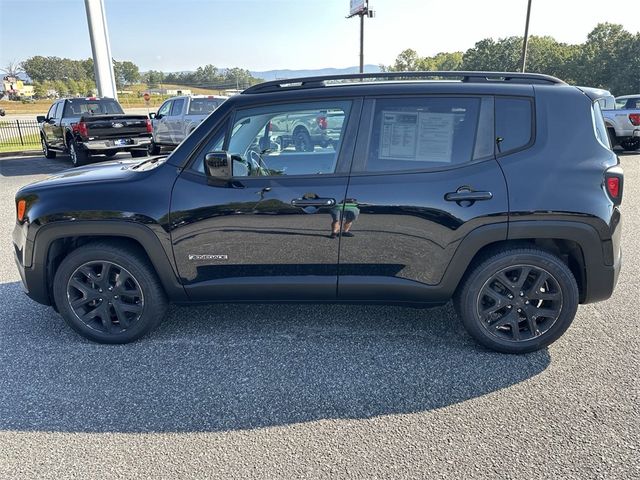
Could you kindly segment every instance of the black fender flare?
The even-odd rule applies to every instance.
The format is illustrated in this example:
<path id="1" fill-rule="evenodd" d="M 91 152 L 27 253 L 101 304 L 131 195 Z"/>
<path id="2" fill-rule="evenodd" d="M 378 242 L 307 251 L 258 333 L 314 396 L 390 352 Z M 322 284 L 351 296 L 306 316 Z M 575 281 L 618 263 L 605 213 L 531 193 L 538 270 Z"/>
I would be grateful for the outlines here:
<path id="1" fill-rule="evenodd" d="M 163 245 L 157 234 L 148 226 L 130 221 L 108 220 L 90 220 L 86 221 L 66 221 L 50 223 L 39 228 L 36 233 L 32 246 L 31 255 L 26 254 L 25 263 L 31 258 L 30 266 L 33 272 L 41 272 L 39 282 L 42 291 L 48 295 L 48 263 L 51 246 L 55 240 L 72 237 L 118 237 L 131 239 L 139 243 L 145 251 L 158 275 L 167 295 L 171 301 L 187 301 L 187 296 L 184 289 L 179 280 L 173 260 L 173 256 L 169 242 L 169 252 Z"/>

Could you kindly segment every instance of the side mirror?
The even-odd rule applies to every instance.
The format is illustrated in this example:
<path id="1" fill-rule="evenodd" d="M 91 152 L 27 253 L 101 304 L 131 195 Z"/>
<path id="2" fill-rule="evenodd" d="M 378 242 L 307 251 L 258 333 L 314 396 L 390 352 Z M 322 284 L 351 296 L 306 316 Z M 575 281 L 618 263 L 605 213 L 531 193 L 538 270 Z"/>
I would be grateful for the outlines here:
<path id="1" fill-rule="evenodd" d="M 153 115 L 155 116 L 151 118 L 156 119 L 158 120 L 164 117 L 163 116 L 163 115 L 158 113 Z"/>
<path id="2" fill-rule="evenodd" d="M 226 184 L 232 175 L 232 162 L 231 155 L 225 151 L 215 151 L 205 154 L 205 172 L 209 181 L 218 184 Z"/>
<path id="3" fill-rule="evenodd" d="M 46 121 L 46 117 L 41 115 L 40 115 L 36 117 L 36 119 L 38 123 L 42 123 Z"/>
<path id="4" fill-rule="evenodd" d="M 153 119 L 157 118 L 157 114 L 154 112 L 152 112 L 148 114 L 149 118 L 153 120 Z"/>

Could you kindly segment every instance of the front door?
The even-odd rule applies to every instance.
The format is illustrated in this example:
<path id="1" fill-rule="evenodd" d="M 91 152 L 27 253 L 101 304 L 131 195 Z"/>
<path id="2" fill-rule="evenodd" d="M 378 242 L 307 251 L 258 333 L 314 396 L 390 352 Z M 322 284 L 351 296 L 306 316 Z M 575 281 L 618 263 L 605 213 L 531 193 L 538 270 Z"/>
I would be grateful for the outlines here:
<path id="1" fill-rule="evenodd" d="M 508 210 L 507 190 L 504 176 L 494 156 L 493 99 L 489 97 L 418 97 L 370 99 L 366 103 L 343 214 L 339 277 L 339 296 L 345 300 L 389 300 L 415 302 L 431 302 L 438 296 L 437 286 L 442 280 L 453 256 L 464 237 L 475 228 L 492 223 L 506 239 Z"/>
<path id="2" fill-rule="evenodd" d="M 167 144 L 171 143 L 170 127 L 169 120 L 169 115 L 171 111 L 173 100 L 168 100 L 160 107 L 153 121 L 154 140 L 156 143 Z"/>
<path id="3" fill-rule="evenodd" d="M 176 263 L 187 292 L 192 300 L 281 300 L 306 299 L 329 300 L 336 298 L 339 240 L 334 233 L 347 187 L 349 165 L 354 145 L 360 101 L 323 101 L 305 103 L 272 105 L 235 111 L 230 117 L 226 127 L 214 133 L 207 145 L 176 182 L 171 201 L 170 225 Z M 346 119 L 335 147 L 315 147 L 313 151 L 300 152 L 272 132 L 273 125 L 291 112 L 312 116 L 322 109 L 341 111 Z M 223 185 L 210 183 L 204 173 L 203 161 L 206 153 L 224 149 L 233 155 L 233 178 Z"/>
<path id="4" fill-rule="evenodd" d="M 176 145 L 180 143 L 184 138 L 182 131 L 183 111 L 185 102 L 185 98 L 178 98 L 173 100 L 173 104 L 170 112 L 166 119 L 168 126 L 169 135 L 171 143 Z"/>

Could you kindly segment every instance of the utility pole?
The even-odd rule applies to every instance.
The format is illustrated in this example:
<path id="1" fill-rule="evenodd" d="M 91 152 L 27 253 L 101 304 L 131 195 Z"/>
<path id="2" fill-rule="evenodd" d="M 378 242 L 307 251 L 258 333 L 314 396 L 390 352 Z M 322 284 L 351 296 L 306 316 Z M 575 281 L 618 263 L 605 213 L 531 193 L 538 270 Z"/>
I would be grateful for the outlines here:
<path id="1" fill-rule="evenodd" d="M 528 0 L 528 5 L 527 9 L 525 30 L 523 42 L 522 52 L 521 59 L 521 71 L 524 73 L 526 69 L 527 52 L 528 42 L 529 29 L 530 15 L 532 0 Z"/>
<path id="2" fill-rule="evenodd" d="M 94 64 L 94 73 L 99 96 L 117 99 L 117 93 L 107 26 L 104 4 L 104 0 L 85 0 L 85 6 L 93 58 Z"/>
<path id="3" fill-rule="evenodd" d="M 359 73 L 364 73 L 364 20 L 365 16 L 371 18 L 375 15 L 374 11 L 369 9 L 368 0 L 351 0 L 350 5 L 351 5 L 350 14 L 345 18 L 351 18 L 355 16 L 360 16 L 360 46 L 359 69 Z"/>

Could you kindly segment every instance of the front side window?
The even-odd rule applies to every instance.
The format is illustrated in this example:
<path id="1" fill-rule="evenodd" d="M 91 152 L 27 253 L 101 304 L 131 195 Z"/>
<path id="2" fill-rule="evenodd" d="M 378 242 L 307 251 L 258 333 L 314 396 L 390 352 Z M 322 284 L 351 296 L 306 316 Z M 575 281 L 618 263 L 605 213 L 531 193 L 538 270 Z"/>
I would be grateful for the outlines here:
<path id="1" fill-rule="evenodd" d="M 481 106 L 481 99 L 465 97 L 456 98 L 430 97 L 407 99 L 384 99 L 376 101 L 367 157 L 363 169 L 368 172 L 418 170 L 455 165 L 471 161 L 473 156 Z"/>
<path id="2" fill-rule="evenodd" d="M 171 109 L 171 116 L 176 116 L 181 115 L 183 108 L 185 99 L 177 99 L 173 101 L 173 105 Z"/>
<path id="3" fill-rule="evenodd" d="M 171 110 L 171 107 L 173 102 L 171 101 L 167 101 L 162 105 L 158 111 L 158 116 L 167 116 Z"/>
<path id="4" fill-rule="evenodd" d="M 57 107 L 59 103 L 57 102 L 50 107 L 46 117 L 48 119 L 54 119 L 55 117 Z"/>
<path id="5" fill-rule="evenodd" d="M 241 110 L 236 113 L 228 143 L 227 150 L 233 157 L 233 177 L 325 174 L 330 174 L 335 172 L 339 152 L 350 109 L 351 101 L 334 101 L 313 103 L 278 105 Z"/>
<path id="6" fill-rule="evenodd" d="M 524 148 L 532 141 L 532 119 L 533 115 L 532 110 L 532 102 L 529 98 L 506 97 L 496 97 L 495 102 L 495 118 L 496 154 L 504 154 Z"/>

